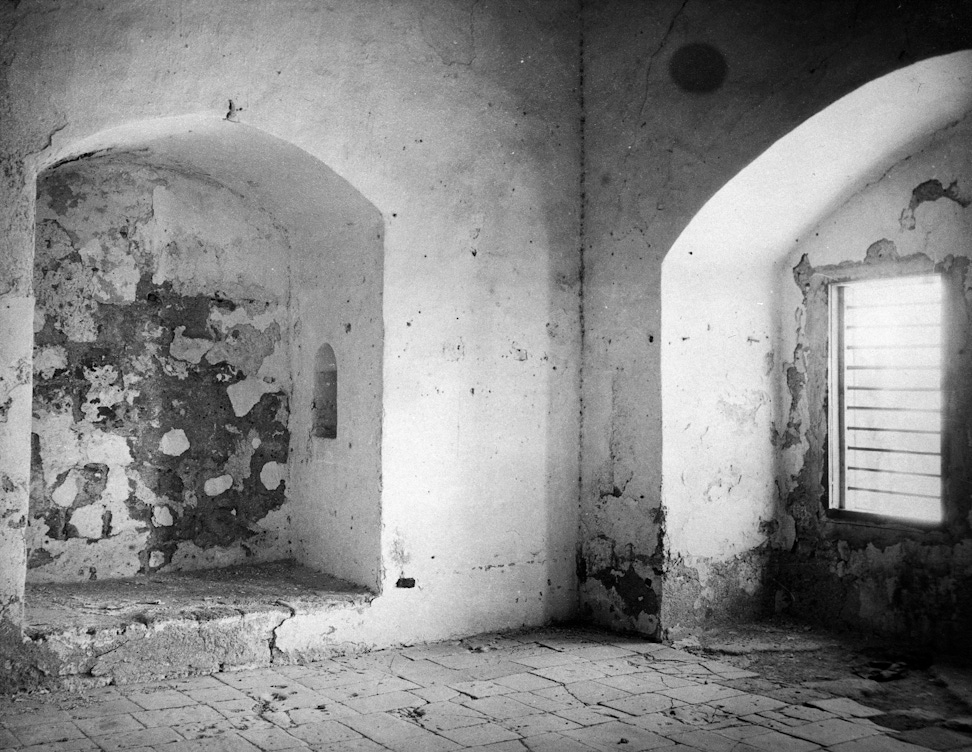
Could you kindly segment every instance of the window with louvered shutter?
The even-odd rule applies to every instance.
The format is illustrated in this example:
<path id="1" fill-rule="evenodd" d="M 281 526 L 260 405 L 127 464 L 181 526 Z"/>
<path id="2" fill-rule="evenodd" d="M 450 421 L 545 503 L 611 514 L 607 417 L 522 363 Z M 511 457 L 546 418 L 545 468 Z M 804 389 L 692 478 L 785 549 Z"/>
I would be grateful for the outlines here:
<path id="1" fill-rule="evenodd" d="M 942 521 L 942 450 L 943 282 L 938 274 L 888 279 L 835 283 L 830 288 L 831 317 L 829 398 L 831 506 L 843 510 L 932 523 Z"/>

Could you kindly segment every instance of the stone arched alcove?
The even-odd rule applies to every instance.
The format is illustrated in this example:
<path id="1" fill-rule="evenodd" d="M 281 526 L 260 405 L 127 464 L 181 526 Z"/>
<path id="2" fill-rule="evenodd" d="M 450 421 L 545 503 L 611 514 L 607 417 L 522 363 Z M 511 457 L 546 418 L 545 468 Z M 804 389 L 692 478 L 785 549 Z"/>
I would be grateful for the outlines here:
<path id="1" fill-rule="evenodd" d="M 930 135 L 961 118 L 972 106 L 972 52 L 961 52 L 924 61 L 871 82 L 833 104 L 778 141 L 712 197 L 682 233 L 666 257 L 662 269 L 662 393 L 663 419 L 662 500 L 665 513 L 666 572 L 662 606 L 663 628 L 673 631 L 719 614 L 752 612 L 758 605 L 768 551 L 793 545 L 793 521 L 782 514 L 780 480 L 784 473 L 777 433 L 786 424 L 789 407 L 786 380 L 784 327 L 789 327 L 782 286 L 790 270 L 785 267 L 807 232 L 856 191 L 915 150 Z"/>
<path id="2" fill-rule="evenodd" d="M 101 133 L 56 154 L 38 177 L 32 500 L 27 530 L 28 582 L 60 582 L 288 559 L 374 590 L 379 582 L 383 227 L 379 213 L 360 193 L 313 156 L 261 131 L 227 120 L 187 117 L 135 124 Z M 316 355 L 320 342 L 329 342 L 343 368 L 338 398 L 344 418 L 334 441 L 322 442 L 313 436 L 312 406 Z"/>

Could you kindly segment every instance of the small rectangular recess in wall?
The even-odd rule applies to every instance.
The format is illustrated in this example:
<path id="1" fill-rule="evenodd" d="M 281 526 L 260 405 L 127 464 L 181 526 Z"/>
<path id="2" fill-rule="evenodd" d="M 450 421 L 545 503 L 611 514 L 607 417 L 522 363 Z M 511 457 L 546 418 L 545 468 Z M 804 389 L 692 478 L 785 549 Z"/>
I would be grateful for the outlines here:
<path id="1" fill-rule="evenodd" d="M 315 378 L 313 404 L 313 435 L 318 438 L 331 439 L 337 438 L 338 416 L 337 393 L 337 369 L 336 358 L 332 347 L 328 344 L 324 344 L 318 350 L 315 362 Z"/>
<path id="2" fill-rule="evenodd" d="M 940 275 L 918 276 L 836 283 L 830 287 L 830 314 L 831 318 L 829 400 L 831 491 L 832 506 L 841 510 L 926 523 L 942 521 L 942 439 L 943 285 Z"/>

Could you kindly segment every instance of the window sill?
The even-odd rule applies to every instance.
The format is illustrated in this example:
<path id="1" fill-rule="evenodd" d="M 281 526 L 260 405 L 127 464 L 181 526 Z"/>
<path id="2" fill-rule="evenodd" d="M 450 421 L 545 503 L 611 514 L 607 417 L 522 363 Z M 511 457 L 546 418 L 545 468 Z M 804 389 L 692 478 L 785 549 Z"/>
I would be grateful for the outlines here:
<path id="1" fill-rule="evenodd" d="M 833 541 L 845 541 L 854 546 L 872 544 L 880 548 L 908 541 L 929 544 L 945 543 L 954 537 L 945 523 L 926 523 L 881 515 L 841 510 L 828 510 L 821 532 L 824 538 Z"/>
<path id="2" fill-rule="evenodd" d="M 944 527 L 944 521 L 930 521 L 912 520 L 878 514 L 843 510 L 827 510 L 828 521 L 836 523 L 867 527 L 874 527 L 884 529 L 921 532 L 928 531 L 941 531 Z"/>

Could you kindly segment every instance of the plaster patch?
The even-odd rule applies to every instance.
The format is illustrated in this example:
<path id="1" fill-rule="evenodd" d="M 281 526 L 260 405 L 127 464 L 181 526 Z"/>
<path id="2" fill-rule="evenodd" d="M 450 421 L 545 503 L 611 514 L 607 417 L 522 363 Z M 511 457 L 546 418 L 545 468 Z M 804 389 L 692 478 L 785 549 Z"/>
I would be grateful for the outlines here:
<path id="1" fill-rule="evenodd" d="M 108 472 L 107 484 L 102 495 L 105 500 L 111 502 L 123 502 L 127 500 L 131 491 L 128 478 L 123 468 L 118 466 L 110 466 Z"/>
<path id="2" fill-rule="evenodd" d="M 274 490 L 278 488 L 282 482 L 285 482 L 287 477 L 287 465 L 275 462 L 268 462 L 262 467 L 260 475 L 261 481 L 267 490 Z"/>
<path id="3" fill-rule="evenodd" d="M 64 480 L 54 491 L 51 495 L 52 500 L 59 506 L 66 508 L 71 506 L 77 497 L 79 489 L 79 479 L 76 471 L 71 469 Z"/>
<path id="4" fill-rule="evenodd" d="M 93 277 L 92 272 L 81 263 L 66 260 L 54 269 L 48 270 L 35 276 L 34 287 L 37 305 L 43 308 L 47 316 L 54 317 L 54 327 L 63 332 L 71 342 L 94 342 L 97 338 L 98 330 L 93 315 L 98 306 L 97 299 L 99 288 Z"/>
<path id="5" fill-rule="evenodd" d="M 238 490 L 243 490 L 243 481 L 251 477 L 251 470 L 250 465 L 255 449 L 251 443 L 256 434 L 255 430 L 251 429 L 249 436 L 245 438 L 241 437 L 236 440 L 235 448 L 224 466 L 224 470 L 234 478 L 234 487 Z"/>
<path id="6" fill-rule="evenodd" d="M 230 192 L 175 178 L 167 186 L 159 185 L 152 190 L 152 219 L 145 223 L 146 240 L 158 259 L 152 282 L 159 285 L 169 280 L 180 295 L 208 294 L 218 290 L 234 300 L 242 297 L 267 298 L 286 289 L 286 277 L 279 267 L 274 253 L 267 253 L 267 247 L 275 240 L 271 229 L 262 225 L 263 215 L 244 205 Z M 241 262 L 231 266 L 231 260 Z"/>
<path id="7" fill-rule="evenodd" d="M 198 364 L 202 359 L 213 347 L 215 343 L 211 340 L 199 338 L 189 338 L 182 336 L 186 329 L 185 325 L 175 328 L 173 340 L 169 349 L 170 355 L 174 358 L 194 364 Z"/>
<path id="8" fill-rule="evenodd" d="M 76 557 L 64 559 L 65 546 L 88 550 L 98 538 L 79 537 L 71 512 L 86 535 L 116 538 L 125 528 L 146 526 L 147 544 L 127 554 L 146 568 L 165 566 L 179 542 L 190 538 L 202 548 L 227 547 L 228 561 L 239 562 L 270 546 L 278 557 L 289 555 L 289 541 L 257 524 L 286 501 L 280 490 L 268 491 L 259 480 L 260 468 L 272 460 L 287 464 L 287 392 L 291 384 L 287 309 L 276 304 L 289 290 L 286 240 L 271 216 L 209 180 L 132 163 L 127 155 L 107 156 L 55 168 L 39 178 L 34 262 L 36 367 L 29 534 L 37 552 L 32 568 L 45 568 L 45 576 L 30 581 L 68 581 L 123 576 L 130 565 L 73 569 Z M 225 388 L 246 377 L 255 379 L 239 389 L 235 417 Z M 31 359 L 26 357 L 24 374 L 29 391 Z M 224 504 L 230 478 L 234 505 Z M 282 514 L 276 524 L 287 527 L 290 518 Z M 201 565 L 218 565 L 218 557 L 200 561 Z M 219 357 L 206 358 L 218 343 Z M 84 344 L 65 344 L 65 335 Z M 0 392 L 0 422 L 5 406 Z M 201 493 L 205 487 L 218 498 Z"/>
<path id="9" fill-rule="evenodd" d="M 84 374 L 90 385 L 85 401 L 81 407 L 82 412 L 87 420 L 98 423 L 102 418 L 102 408 L 109 408 L 122 402 L 132 403 L 136 393 L 126 390 L 120 382 L 117 367 L 110 364 L 85 370 Z"/>
<path id="10" fill-rule="evenodd" d="M 148 540 L 148 531 L 127 530 L 121 534 L 79 546 L 76 540 L 63 541 L 46 538 L 41 546 L 51 555 L 51 563 L 31 569 L 31 581 L 37 583 L 68 582 L 89 579 L 109 579 L 135 576 L 142 567 L 136 552 L 143 550 Z"/>
<path id="11" fill-rule="evenodd" d="M 135 485 L 134 495 L 137 500 L 148 506 L 155 506 L 161 504 L 163 500 L 158 497 L 152 489 L 148 487 L 142 477 L 136 472 L 130 470 L 130 476 Z"/>
<path id="12" fill-rule="evenodd" d="M 171 456 L 180 456 L 190 448 L 190 443 L 183 429 L 170 429 L 162 438 L 159 445 L 159 450 L 164 454 Z"/>
<path id="13" fill-rule="evenodd" d="M 96 270 L 93 279 L 97 287 L 97 299 L 101 302 L 120 303 L 134 301 L 140 274 L 135 258 L 128 252 L 127 242 L 123 248 L 113 244 L 106 247 L 103 243 L 104 234 L 88 241 L 79 250 L 81 257 L 89 267 Z"/>
<path id="14" fill-rule="evenodd" d="M 184 381 L 189 375 L 189 365 L 187 362 L 175 360 L 170 358 L 161 358 L 160 362 L 166 375 L 174 377 Z"/>
<path id="15" fill-rule="evenodd" d="M 233 408 L 234 414 L 238 417 L 242 417 L 248 414 L 253 407 L 258 403 L 264 394 L 273 393 L 282 391 L 280 385 L 266 382 L 261 378 L 249 377 L 244 380 L 230 385 L 227 389 L 227 393 Z"/>
<path id="16" fill-rule="evenodd" d="M 247 561 L 252 562 L 252 548 L 238 543 L 231 546 L 215 546 L 202 548 L 191 542 L 184 542 L 179 545 L 165 570 L 170 571 L 177 571 L 227 567 Z M 266 560 L 268 556 L 278 556 L 284 553 L 275 551 L 269 546 L 265 548 L 261 544 L 260 551 L 264 553 L 260 558 Z"/>
<path id="17" fill-rule="evenodd" d="M 206 361 L 212 364 L 227 362 L 249 375 L 259 372 L 265 358 L 271 355 L 280 339 L 280 326 L 275 322 L 263 332 L 250 324 L 240 324 L 235 326 L 206 353 Z"/>
<path id="18" fill-rule="evenodd" d="M 35 377 L 40 376 L 46 379 L 51 378 L 56 371 L 67 369 L 67 354 L 64 347 L 58 345 L 56 346 L 51 346 L 35 348 L 33 360 L 33 372 Z"/>
<path id="19" fill-rule="evenodd" d="M 224 336 L 236 327 L 245 324 L 249 325 L 262 332 L 275 324 L 279 324 L 277 306 L 272 303 L 262 302 L 254 300 L 248 303 L 244 300 L 242 304 L 230 310 L 215 308 L 210 311 L 208 322 L 216 331 L 220 332 L 220 336 Z"/>
<path id="20" fill-rule="evenodd" d="M 111 466 L 117 465 L 126 466 L 132 463 L 133 459 L 125 437 L 107 433 L 97 429 L 84 433 L 80 438 L 81 448 L 89 463 L 100 463 Z"/>
<path id="21" fill-rule="evenodd" d="M 58 222 L 50 219 L 46 219 L 36 222 L 35 239 L 35 254 L 39 260 L 59 260 L 71 254 L 74 250 L 70 235 Z M 40 205 L 37 209 L 43 209 Z"/>
<path id="22" fill-rule="evenodd" d="M 205 481 L 204 488 L 206 495 L 212 497 L 217 496 L 230 489 L 233 485 L 233 476 L 226 474 L 215 478 L 211 478 Z"/>
<path id="23" fill-rule="evenodd" d="M 74 422 L 68 403 L 66 412 L 36 411 L 33 426 L 34 433 L 38 435 L 44 477 L 52 480 L 82 462 L 82 452 L 78 435 L 73 429 Z"/>
<path id="24" fill-rule="evenodd" d="M 720 412 L 728 419 L 734 422 L 739 427 L 757 427 L 757 414 L 760 408 L 769 403 L 769 397 L 765 392 L 758 390 L 750 390 L 744 395 L 730 401 L 720 398 L 717 404 Z"/>
<path id="25" fill-rule="evenodd" d="M 75 510 L 70 517 L 70 524 L 74 526 L 79 536 L 91 540 L 97 540 L 103 538 L 105 505 L 99 503 L 81 507 Z"/>
<path id="26" fill-rule="evenodd" d="M 111 498 L 106 500 L 105 508 L 110 515 L 110 524 L 109 535 L 115 536 L 125 532 L 142 530 L 145 528 L 144 524 L 132 517 L 129 508 L 123 499 Z"/>

